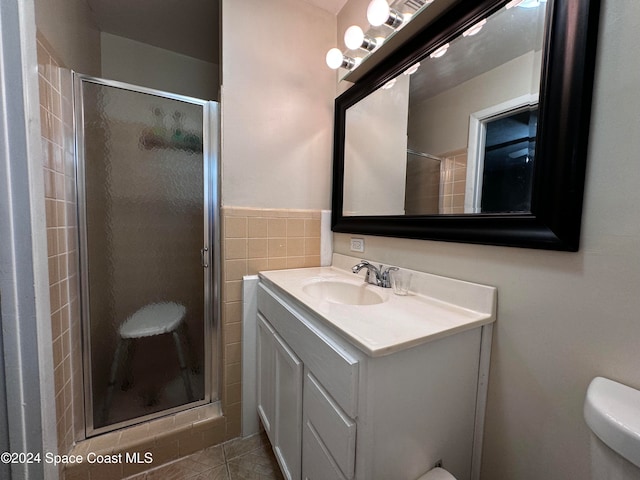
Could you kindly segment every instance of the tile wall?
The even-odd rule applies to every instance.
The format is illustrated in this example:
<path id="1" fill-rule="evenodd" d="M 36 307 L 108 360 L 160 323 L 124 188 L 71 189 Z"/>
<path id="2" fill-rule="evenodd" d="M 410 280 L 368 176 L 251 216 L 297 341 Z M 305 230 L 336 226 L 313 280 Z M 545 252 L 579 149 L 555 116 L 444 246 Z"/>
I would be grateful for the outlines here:
<path id="1" fill-rule="evenodd" d="M 82 400 L 80 315 L 79 296 L 76 206 L 71 72 L 63 67 L 57 56 L 44 37 L 37 35 L 37 49 L 42 135 L 49 278 L 50 291 L 54 378 L 58 447 L 59 452 L 67 453 L 83 424 Z"/>
<path id="2" fill-rule="evenodd" d="M 440 157 L 446 159 L 442 162 L 441 171 L 441 213 L 448 214 L 453 214 L 464 213 L 464 206 L 466 182 L 467 156 L 467 151 L 465 149 L 440 155 Z"/>
<path id="3" fill-rule="evenodd" d="M 242 277 L 266 270 L 320 266 L 320 210 L 263 209 L 223 207 L 221 214 L 223 229 L 223 245 L 222 292 L 223 304 L 222 317 L 223 359 L 222 399 L 227 423 L 226 439 L 235 438 L 241 434 L 241 419 L 242 291 Z"/>

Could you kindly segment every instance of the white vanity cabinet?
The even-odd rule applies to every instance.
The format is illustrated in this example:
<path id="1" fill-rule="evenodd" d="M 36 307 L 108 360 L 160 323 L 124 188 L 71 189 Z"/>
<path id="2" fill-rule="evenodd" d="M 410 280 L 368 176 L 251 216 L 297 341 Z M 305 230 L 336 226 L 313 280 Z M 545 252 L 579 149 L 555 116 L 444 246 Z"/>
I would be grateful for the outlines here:
<path id="1" fill-rule="evenodd" d="M 263 424 L 273 446 L 275 454 L 286 478 L 291 479 L 300 478 L 301 460 L 300 454 L 301 442 L 301 431 L 300 427 L 302 408 L 303 376 L 303 364 L 282 339 L 264 319 L 258 316 L 258 329 L 257 344 L 260 369 L 258 379 L 258 411 Z"/>
<path id="2" fill-rule="evenodd" d="M 321 315 L 263 276 L 258 289 L 258 412 L 286 478 L 310 480 L 348 479 L 369 480 L 413 480 L 440 462 L 460 480 L 472 480 L 479 466 L 479 455 L 472 450 L 479 445 L 484 405 L 478 406 L 477 398 L 485 393 L 479 386 L 481 355 L 482 332 L 486 325 L 468 329 L 408 348 L 372 356 L 359 349 L 326 322 Z"/>

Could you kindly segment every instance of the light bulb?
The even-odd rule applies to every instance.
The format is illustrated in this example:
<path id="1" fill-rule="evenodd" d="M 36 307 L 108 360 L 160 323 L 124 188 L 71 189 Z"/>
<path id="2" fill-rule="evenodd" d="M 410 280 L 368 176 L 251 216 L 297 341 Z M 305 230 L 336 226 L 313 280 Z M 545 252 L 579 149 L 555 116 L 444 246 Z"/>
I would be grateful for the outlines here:
<path id="1" fill-rule="evenodd" d="M 411 75 L 416 72 L 419 68 L 420 67 L 420 63 L 418 62 L 407 69 L 404 73 L 406 75 Z"/>
<path id="2" fill-rule="evenodd" d="M 506 4 L 506 9 L 512 9 L 510 8 L 516 7 L 520 4 L 524 2 L 524 0 L 513 0 Z"/>
<path id="3" fill-rule="evenodd" d="M 485 25 L 487 21 L 485 18 L 462 33 L 464 37 L 471 36 L 475 35 L 480 32 L 484 25 Z"/>
<path id="4" fill-rule="evenodd" d="M 365 36 L 363 31 L 358 25 L 354 25 L 345 30 L 344 40 L 345 44 L 349 49 L 354 50 L 359 48 L 362 46 Z"/>
<path id="5" fill-rule="evenodd" d="M 382 89 L 388 89 L 392 88 L 395 84 L 397 80 L 398 79 L 394 78 L 390 80 L 382 86 Z"/>
<path id="6" fill-rule="evenodd" d="M 327 53 L 326 58 L 326 62 L 329 67 L 334 70 L 342 67 L 350 70 L 359 65 L 361 59 L 348 57 L 344 55 L 338 48 L 331 48 Z"/>
<path id="7" fill-rule="evenodd" d="M 390 9 L 389 5 L 386 0 L 372 0 L 369 4 L 367 11 L 367 18 L 369 22 L 372 26 L 379 26 L 384 24 L 388 19 L 390 15 Z"/>
<path id="8" fill-rule="evenodd" d="M 342 52 L 337 48 L 331 48 L 327 53 L 326 58 L 326 62 L 329 67 L 330 68 L 335 70 L 341 67 L 344 61 L 344 57 Z"/>
<path id="9" fill-rule="evenodd" d="M 449 47 L 449 44 L 447 43 L 436 50 L 430 54 L 430 58 L 439 58 L 443 56 L 447 51 Z"/>

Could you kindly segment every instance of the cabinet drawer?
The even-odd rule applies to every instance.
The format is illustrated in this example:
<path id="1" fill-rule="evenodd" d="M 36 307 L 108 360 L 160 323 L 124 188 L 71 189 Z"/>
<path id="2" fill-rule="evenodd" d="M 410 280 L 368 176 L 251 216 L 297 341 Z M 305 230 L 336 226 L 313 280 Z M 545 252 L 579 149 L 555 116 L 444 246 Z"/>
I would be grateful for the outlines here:
<path id="1" fill-rule="evenodd" d="M 357 414 L 357 394 L 359 365 L 357 358 L 346 350 L 333 339 L 306 320 L 263 284 L 260 284 L 258 290 L 258 309 L 276 331 L 300 358 L 305 366 L 309 369 L 335 401 L 349 416 L 355 418 Z"/>
<path id="2" fill-rule="evenodd" d="M 345 478 L 349 479 L 354 477 L 354 471 L 356 436 L 356 422 L 347 416 L 309 371 L 305 368 L 303 410 L 303 424 L 311 429 L 304 435 L 311 434 L 322 442 L 323 448 L 340 470 Z"/>

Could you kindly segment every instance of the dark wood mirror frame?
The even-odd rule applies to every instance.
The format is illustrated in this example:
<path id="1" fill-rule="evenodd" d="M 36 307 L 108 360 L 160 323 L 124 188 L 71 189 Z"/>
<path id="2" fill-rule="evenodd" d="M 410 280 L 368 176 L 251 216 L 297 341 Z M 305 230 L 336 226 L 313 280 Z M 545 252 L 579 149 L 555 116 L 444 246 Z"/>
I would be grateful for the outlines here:
<path id="1" fill-rule="evenodd" d="M 438 46 L 445 43 L 479 20 L 503 7 L 508 2 L 492 0 L 470 1 L 460 0 L 440 17 L 416 33 L 393 54 L 384 59 L 335 101 L 332 230 L 336 232 L 556 250 L 578 251 L 579 245 L 593 83 L 600 0 L 548 0 L 539 102 L 540 114 L 537 133 L 531 212 L 524 214 L 482 214 L 399 216 L 343 216 L 343 203 L 345 124 L 347 109 L 400 73 Z"/>

